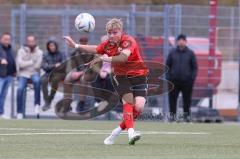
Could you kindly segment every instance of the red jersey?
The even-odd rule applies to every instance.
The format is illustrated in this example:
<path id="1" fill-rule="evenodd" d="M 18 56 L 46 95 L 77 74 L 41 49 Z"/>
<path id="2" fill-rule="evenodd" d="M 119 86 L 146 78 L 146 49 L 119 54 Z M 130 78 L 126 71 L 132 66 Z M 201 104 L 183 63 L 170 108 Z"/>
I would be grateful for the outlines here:
<path id="1" fill-rule="evenodd" d="M 134 38 L 128 35 L 124 34 L 122 36 L 119 44 L 113 44 L 108 41 L 110 40 L 107 40 L 99 44 L 96 49 L 97 53 L 102 55 L 105 54 L 106 54 L 111 57 L 111 56 L 115 56 L 119 55 L 121 50 L 127 49 L 131 51 L 131 53 L 128 58 L 126 62 L 112 63 L 113 68 L 116 75 L 121 75 L 140 76 L 145 76 L 148 74 L 148 70 L 141 57 L 137 43 Z"/>

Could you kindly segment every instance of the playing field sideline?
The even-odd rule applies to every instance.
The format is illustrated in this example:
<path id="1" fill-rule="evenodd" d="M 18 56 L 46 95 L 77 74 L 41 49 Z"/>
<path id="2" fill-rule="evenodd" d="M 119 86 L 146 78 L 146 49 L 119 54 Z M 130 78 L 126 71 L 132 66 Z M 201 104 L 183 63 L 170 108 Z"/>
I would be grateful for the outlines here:
<path id="1" fill-rule="evenodd" d="M 63 159 L 96 158 L 102 158 L 106 159 L 115 158 L 133 159 L 142 158 L 186 159 L 204 158 L 219 159 L 230 159 L 239 158 L 240 154 L 240 126 L 236 124 L 166 124 L 154 122 L 141 122 L 137 123 L 137 130 L 140 130 L 144 137 L 134 146 L 130 146 L 129 147 L 126 134 L 122 134 L 117 140 L 115 145 L 111 146 L 107 146 L 103 145 L 103 140 L 110 132 L 116 126 L 117 122 L 101 121 L 74 121 L 52 120 L 24 120 L 20 121 L 16 120 L 0 120 L 0 159 L 7 159 L 56 159 L 65 158 Z"/>

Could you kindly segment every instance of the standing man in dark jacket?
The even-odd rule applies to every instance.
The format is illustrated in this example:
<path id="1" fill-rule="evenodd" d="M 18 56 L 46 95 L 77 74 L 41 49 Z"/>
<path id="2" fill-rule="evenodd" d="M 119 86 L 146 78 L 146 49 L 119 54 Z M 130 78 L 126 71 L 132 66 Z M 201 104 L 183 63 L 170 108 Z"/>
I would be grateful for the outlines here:
<path id="1" fill-rule="evenodd" d="M 43 107 L 42 108 L 43 111 L 45 111 L 49 109 L 52 101 L 55 95 L 58 88 L 58 81 L 64 80 L 66 73 L 65 74 L 66 68 L 64 65 L 61 65 L 63 61 L 64 63 L 65 58 L 64 55 L 59 51 L 57 42 L 53 41 L 48 41 L 47 44 L 46 49 L 47 47 L 47 53 L 43 56 L 43 60 L 41 66 L 41 67 L 45 72 L 45 73 L 41 78 L 41 80 L 43 95 L 45 103 Z M 48 83 L 52 84 L 51 85 L 51 90 L 49 95 L 48 88 Z M 54 75 L 51 76 L 51 73 L 54 69 Z"/>
<path id="2" fill-rule="evenodd" d="M 5 33 L 1 36 L 0 43 L 0 117 L 3 118 L 11 118 L 5 115 L 4 114 L 4 104 L 8 89 L 8 88 L 11 83 L 16 72 L 16 65 L 14 57 L 14 53 L 10 43 L 11 43 L 11 36 L 9 33 Z"/>
<path id="3" fill-rule="evenodd" d="M 169 54 L 166 63 L 169 69 L 167 73 L 167 79 L 173 83 L 174 84 L 174 88 L 169 94 L 169 100 L 170 110 L 171 120 L 175 120 L 177 107 L 176 109 L 177 104 L 177 100 L 180 92 L 182 92 L 183 100 L 183 107 L 184 115 L 183 113 L 184 121 L 190 121 L 190 111 L 191 101 L 192 91 L 198 68 L 197 63 L 196 57 L 193 51 L 188 48 L 186 44 L 187 44 L 187 40 L 185 35 L 181 34 L 177 37 L 177 47 L 172 49 Z"/>

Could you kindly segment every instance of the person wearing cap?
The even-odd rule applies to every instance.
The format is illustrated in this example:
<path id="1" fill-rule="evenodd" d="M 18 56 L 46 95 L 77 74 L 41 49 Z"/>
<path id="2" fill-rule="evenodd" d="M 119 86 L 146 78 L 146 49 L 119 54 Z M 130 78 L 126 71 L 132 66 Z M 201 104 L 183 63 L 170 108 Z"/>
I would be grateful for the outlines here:
<path id="1" fill-rule="evenodd" d="M 182 34 L 181 34 L 177 37 L 176 42 L 177 46 L 171 50 L 167 58 L 166 64 L 169 69 L 166 76 L 168 80 L 174 84 L 174 88 L 173 90 L 169 92 L 169 101 L 170 117 L 170 121 L 172 121 L 176 120 L 177 104 L 177 100 L 180 92 L 182 93 L 183 101 L 183 120 L 187 122 L 189 122 L 191 118 L 190 119 L 191 111 L 190 111 L 192 92 L 193 88 L 195 79 L 196 79 L 198 68 L 197 60 L 195 55 L 193 51 L 188 47 L 187 46 L 187 39 L 186 35 Z"/>

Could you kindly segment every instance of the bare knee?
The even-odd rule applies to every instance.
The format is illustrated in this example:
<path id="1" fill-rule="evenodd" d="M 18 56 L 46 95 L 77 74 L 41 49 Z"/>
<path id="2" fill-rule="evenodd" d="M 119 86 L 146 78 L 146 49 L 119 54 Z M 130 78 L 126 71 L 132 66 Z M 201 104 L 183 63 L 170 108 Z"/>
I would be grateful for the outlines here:
<path id="1" fill-rule="evenodd" d="M 128 94 L 124 94 L 122 98 L 123 105 L 124 104 L 129 103 L 130 104 L 134 104 L 134 98 L 132 93 L 126 93 Z"/>
<path id="2" fill-rule="evenodd" d="M 139 97 L 135 97 L 135 109 L 138 111 L 142 112 L 144 110 L 145 102 L 146 104 L 146 99 L 144 97 L 138 96 Z"/>

